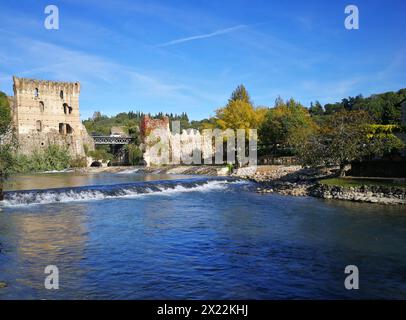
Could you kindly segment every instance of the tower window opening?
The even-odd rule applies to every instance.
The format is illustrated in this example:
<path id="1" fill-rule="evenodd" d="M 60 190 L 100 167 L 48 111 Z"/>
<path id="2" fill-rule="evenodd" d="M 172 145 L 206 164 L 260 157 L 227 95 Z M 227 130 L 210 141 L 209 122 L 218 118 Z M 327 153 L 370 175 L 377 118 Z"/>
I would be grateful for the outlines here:
<path id="1" fill-rule="evenodd" d="M 59 123 L 59 133 L 62 134 L 66 134 L 66 127 L 64 123 Z"/>
<path id="2" fill-rule="evenodd" d="M 39 120 L 37 120 L 36 123 L 36 130 L 39 132 L 43 131 L 42 130 L 42 122 Z"/>
<path id="3" fill-rule="evenodd" d="M 72 134 L 73 132 L 73 128 L 68 124 L 66 124 L 66 133 L 68 134 Z"/>
<path id="4" fill-rule="evenodd" d="M 64 97 L 64 93 L 61 89 L 60 94 L 60 98 L 63 99 Z"/>
<path id="5" fill-rule="evenodd" d="M 44 102 L 42 101 L 39 102 L 39 107 L 41 112 L 44 112 Z"/>
<path id="6" fill-rule="evenodd" d="M 35 88 L 34 92 L 34 96 L 37 97 L 39 96 L 39 89 L 37 88 Z"/>

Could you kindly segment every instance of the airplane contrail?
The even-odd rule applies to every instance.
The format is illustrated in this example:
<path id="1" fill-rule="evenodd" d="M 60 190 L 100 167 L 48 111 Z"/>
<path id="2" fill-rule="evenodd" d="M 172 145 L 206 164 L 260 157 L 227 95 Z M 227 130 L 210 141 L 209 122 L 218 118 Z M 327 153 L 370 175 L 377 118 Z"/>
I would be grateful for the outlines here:
<path id="1" fill-rule="evenodd" d="M 228 33 L 247 27 L 247 25 L 239 25 L 235 26 L 223 29 L 220 29 L 210 33 L 193 36 L 177 39 L 161 44 L 160 44 L 155 47 L 164 47 L 178 44 L 191 41 L 208 38 L 219 35 Z"/>

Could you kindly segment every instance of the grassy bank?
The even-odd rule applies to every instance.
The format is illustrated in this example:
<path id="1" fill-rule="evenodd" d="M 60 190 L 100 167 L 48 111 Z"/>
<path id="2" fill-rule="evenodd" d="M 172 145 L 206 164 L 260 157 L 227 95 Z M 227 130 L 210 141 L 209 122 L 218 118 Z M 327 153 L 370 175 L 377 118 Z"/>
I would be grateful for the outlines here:
<path id="1" fill-rule="evenodd" d="M 322 184 L 331 186 L 352 187 L 357 188 L 365 185 L 368 186 L 373 186 L 394 187 L 398 187 L 406 190 L 406 183 L 404 182 L 393 181 L 373 179 L 368 179 L 346 178 L 332 178 L 330 179 L 325 179 L 318 181 Z"/>

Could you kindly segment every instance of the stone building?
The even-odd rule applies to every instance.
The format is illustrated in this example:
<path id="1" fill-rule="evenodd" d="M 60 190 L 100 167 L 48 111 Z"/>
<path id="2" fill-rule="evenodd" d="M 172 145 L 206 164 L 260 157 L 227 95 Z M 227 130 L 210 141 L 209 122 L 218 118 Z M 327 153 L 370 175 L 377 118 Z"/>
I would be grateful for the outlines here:
<path id="1" fill-rule="evenodd" d="M 110 130 L 110 135 L 113 136 L 127 137 L 128 136 L 125 132 L 125 130 L 123 126 L 113 126 Z"/>
<path id="2" fill-rule="evenodd" d="M 10 98 L 14 126 L 18 141 L 20 153 L 29 154 L 53 144 L 61 146 L 66 146 L 73 157 L 85 157 L 85 144 L 89 150 L 94 150 L 94 143 L 92 138 L 88 134 L 80 120 L 79 103 L 80 86 L 79 82 L 60 82 L 29 79 L 13 77 L 13 83 L 14 97 Z"/>

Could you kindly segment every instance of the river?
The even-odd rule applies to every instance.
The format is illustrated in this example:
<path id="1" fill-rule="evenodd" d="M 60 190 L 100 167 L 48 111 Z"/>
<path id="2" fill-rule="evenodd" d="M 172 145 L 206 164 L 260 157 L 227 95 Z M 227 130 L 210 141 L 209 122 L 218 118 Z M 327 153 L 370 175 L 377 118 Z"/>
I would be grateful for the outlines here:
<path id="1" fill-rule="evenodd" d="M 389 206 L 256 193 L 256 185 L 247 181 L 199 176 L 139 174 L 135 169 L 123 173 L 81 174 L 71 172 L 16 176 L 10 181 L 5 201 L 0 207 L 0 281 L 8 285 L 0 290 L 0 299 L 371 299 L 380 298 L 406 299 L 406 212 L 403 206 Z M 356 265 L 359 270 L 359 290 L 347 290 L 344 285 L 345 275 L 344 270 L 347 265 Z M 45 268 L 49 265 L 56 265 L 59 271 L 59 290 L 48 290 L 44 288 Z"/>

